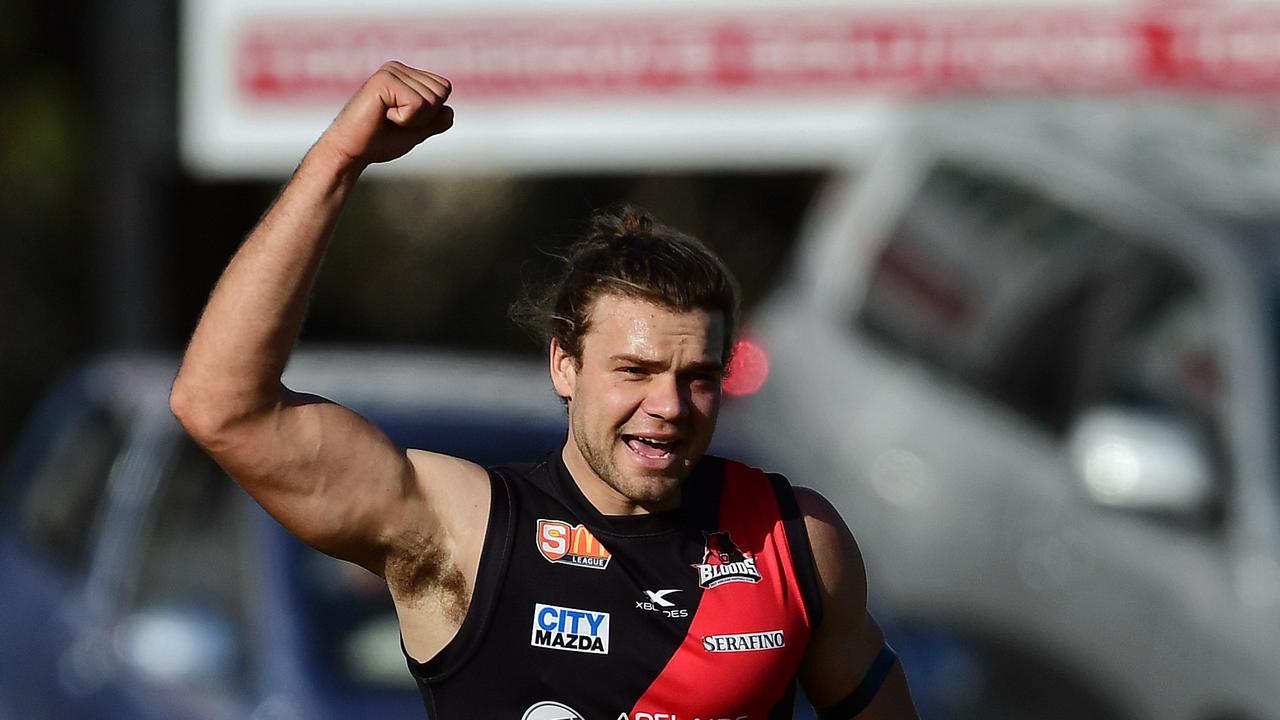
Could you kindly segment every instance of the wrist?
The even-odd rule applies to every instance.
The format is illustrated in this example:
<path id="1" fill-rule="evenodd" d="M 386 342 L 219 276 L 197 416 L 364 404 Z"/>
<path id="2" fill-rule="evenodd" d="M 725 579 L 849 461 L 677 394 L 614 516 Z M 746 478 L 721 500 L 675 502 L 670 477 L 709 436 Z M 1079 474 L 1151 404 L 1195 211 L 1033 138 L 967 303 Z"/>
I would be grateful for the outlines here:
<path id="1" fill-rule="evenodd" d="M 340 184 L 354 183 L 370 163 L 362 159 L 351 155 L 325 141 L 323 136 L 309 150 L 300 164 L 297 172 L 318 172 L 331 176 Z"/>

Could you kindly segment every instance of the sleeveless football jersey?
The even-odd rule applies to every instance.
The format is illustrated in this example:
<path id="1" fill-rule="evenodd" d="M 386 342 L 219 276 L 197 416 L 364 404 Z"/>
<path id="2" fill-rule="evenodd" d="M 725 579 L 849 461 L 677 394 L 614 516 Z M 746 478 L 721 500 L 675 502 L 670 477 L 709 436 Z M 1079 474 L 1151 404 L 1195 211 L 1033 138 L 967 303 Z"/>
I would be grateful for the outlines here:
<path id="1" fill-rule="evenodd" d="M 533 466 L 491 468 L 492 505 L 477 580 L 468 615 L 454 639 L 428 663 L 407 659 L 432 720 L 767 720 L 792 717 L 796 672 L 819 616 L 816 574 L 803 521 L 787 480 L 731 461 L 705 456 L 684 484 L 680 509 L 640 516 L 604 516 L 580 493 L 557 452 Z"/>

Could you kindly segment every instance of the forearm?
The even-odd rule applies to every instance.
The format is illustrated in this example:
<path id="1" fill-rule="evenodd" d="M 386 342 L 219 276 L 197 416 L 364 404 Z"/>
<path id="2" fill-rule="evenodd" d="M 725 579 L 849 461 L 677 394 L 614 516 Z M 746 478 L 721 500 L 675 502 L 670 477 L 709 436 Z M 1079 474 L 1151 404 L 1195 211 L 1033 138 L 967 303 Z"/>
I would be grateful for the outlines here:
<path id="1" fill-rule="evenodd" d="M 173 408 L 187 426 L 200 425 L 207 430 L 225 427 L 273 407 L 280 399 L 280 378 L 305 317 L 308 300 L 327 242 L 364 165 L 328 148 L 323 140 L 310 151 L 273 205 L 236 253 L 214 289 L 189 344 L 174 389 Z"/>

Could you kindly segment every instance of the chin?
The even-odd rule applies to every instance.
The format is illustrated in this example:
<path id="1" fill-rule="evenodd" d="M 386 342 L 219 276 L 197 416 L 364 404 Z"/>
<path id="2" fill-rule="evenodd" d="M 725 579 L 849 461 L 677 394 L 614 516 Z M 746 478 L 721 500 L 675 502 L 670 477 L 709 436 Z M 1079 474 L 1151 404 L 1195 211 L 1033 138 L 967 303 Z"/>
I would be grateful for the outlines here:
<path id="1" fill-rule="evenodd" d="M 678 496 L 680 488 L 683 482 L 683 477 L 677 477 L 666 475 L 633 475 L 625 478 L 625 487 L 616 488 L 631 501 L 643 506 L 665 504 Z"/>

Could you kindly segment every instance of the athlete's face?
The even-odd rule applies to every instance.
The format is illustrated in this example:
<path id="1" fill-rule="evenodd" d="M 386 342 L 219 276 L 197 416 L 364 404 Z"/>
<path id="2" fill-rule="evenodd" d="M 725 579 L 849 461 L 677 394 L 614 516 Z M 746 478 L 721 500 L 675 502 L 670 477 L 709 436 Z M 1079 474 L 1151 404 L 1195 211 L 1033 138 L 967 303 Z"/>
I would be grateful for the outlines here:
<path id="1" fill-rule="evenodd" d="M 723 366 L 720 358 L 725 330 L 722 314 L 703 310 L 679 312 L 639 299 L 605 294 L 594 302 L 580 358 L 573 358 L 553 340 L 551 351 L 551 373 L 558 393 L 568 399 L 569 439 L 563 452 L 566 464 L 589 499 L 605 514 L 627 514 L 668 509 L 678 504 L 680 484 L 708 448 L 720 406 Z"/>

